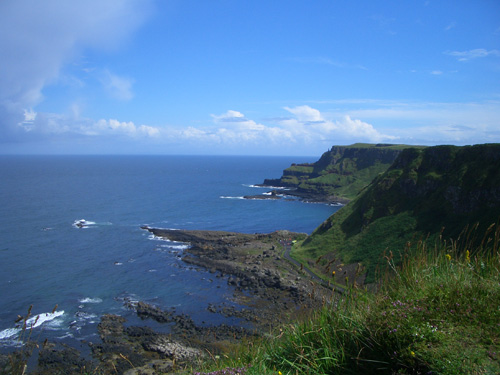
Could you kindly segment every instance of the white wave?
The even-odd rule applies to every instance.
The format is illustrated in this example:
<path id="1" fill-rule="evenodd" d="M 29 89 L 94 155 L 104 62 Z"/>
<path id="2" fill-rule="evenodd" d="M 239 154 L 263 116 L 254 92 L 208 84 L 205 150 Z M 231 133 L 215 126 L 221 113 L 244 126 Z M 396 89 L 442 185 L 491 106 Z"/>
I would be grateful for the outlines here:
<path id="1" fill-rule="evenodd" d="M 187 246 L 186 243 L 178 241 L 173 241 L 165 237 L 159 236 L 153 235 L 155 234 L 150 234 L 148 237 L 149 240 L 160 241 L 164 242 L 168 242 L 168 244 L 164 244 L 159 246 L 162 247 L 170 247 L 183 246 Z"/>
<path id="2" fill-rule="evenodd" d="M 10 328 L 0 331 L 0 340 L 3 340 L 11 337 L 14 336 L 22 330 L 18 328 Z"/>
<path id="3" fill-rule="evenodd" d="M 172 243 L 176 241 L 172 241 L 165 237 L 159 236 L 153 235 L 155 234 L 150 234 L 148 237 L 149 240 L 161 241 L 172 242 Z"/>
<path id="4" fill-rule="evenodd" d="M 53 321 L 50 327 L 53 328 L 60 326 L 62 322 L 58 321 L 54 321 L 57 317 L 64 315 L 64 311 L 57 311 L 53 313 L 44 313 L 36 315 L 26 320 L 26 329 L 33 329 L 38 327 L 45 323 L 49 324 L 49 322 Z M 10 328 L 0 331 L 0 341 L 14 336 L 21 332 L 22 328 L 18 326 L 14 328 Z"/>
<path id="5" fill-rule="evenodd" d="M 68 338 L 74 338 L 74 334 L 73 336 L 72 334 L 68 332 L 69 333 L 65 333 L 64 335 L 58 337 L 56 337 L 60 340 Z"/>
<path id="6" fill-rule="evenodd" d="M 82 299 L 81 300 L 80 298 L 79 303 L 92 303 L 96 304 L 97 303 L 101 303 L 102 301 L 102 299 L 100 298 L 93 298 L 87 297 Z"/>
<path id="7" fill-rule="evenodd" d="M 29 328 L 34 328 L 38 327 L 43 324 L 43 323 L 48 322 L 60 316 L 64 315 L 64 311 L 62 310 L 60 311 L 56 311 L 52 313 L 44 313 L 36 315 L 30 318 L 26 321 L 26 326 Z"/>
<path id="8" fill-rule="evenodd" d="M 97 317 L 97 315 L 91 313 L 83 312 L 80 311 L 75 314 L 76 318 L 77 317 L 81 320 L 87 320 L 96 319 Z"/>
<path id="9" fill-rule="evenodd" d="M 221 199 L 246 199 L 242 196 L 220 196 Z"/>
<path id="10" fill-rule="evenodd" d="M 253 188 L 270 189 L 288 190 L 292 190 L 293 189 L 281 186 L 263 185 L 243 185 L 245 186 Z"/>
<path id="11" fill-rule="evenodd" d="M 189 248 L 190 247 L 188 244 L 184 243 L 180 243 L 172 241 L 172 244 L 167 244 L 161 245 L 158 247 L 165 248 L 171 250 L 185 250 Z"/>
<path id="12" fill-rule="evenodd" d="M 96 225 L 96 222 L 83 219 L 78 219 L 80 220 L 75 220 L 72 226 L 76 228 L 86 228 L 93 225 Z"/>

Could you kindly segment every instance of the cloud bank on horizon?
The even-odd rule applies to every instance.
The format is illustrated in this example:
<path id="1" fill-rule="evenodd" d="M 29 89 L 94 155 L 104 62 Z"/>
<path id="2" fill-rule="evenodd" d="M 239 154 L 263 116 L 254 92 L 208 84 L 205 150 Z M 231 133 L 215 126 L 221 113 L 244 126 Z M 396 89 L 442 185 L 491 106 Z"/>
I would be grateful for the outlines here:
<path id="1" fill-rule="evenodd" d="M 461 144 L 500 142 L 500 17 L 500 4 L 494 1 L 419 1 L 408 3 L 365 0 L 352 4 L 321 0 L 313 3 L 298 1 L 212 3 L 203 1 L 116 0 L 69 3 L 62 0 L 5 0 L 0 6 L 0 154 L 38 153 L 42 154 L 107 153 L 310 155 L 320 154 L 333 145 L 356 143 Z"/>

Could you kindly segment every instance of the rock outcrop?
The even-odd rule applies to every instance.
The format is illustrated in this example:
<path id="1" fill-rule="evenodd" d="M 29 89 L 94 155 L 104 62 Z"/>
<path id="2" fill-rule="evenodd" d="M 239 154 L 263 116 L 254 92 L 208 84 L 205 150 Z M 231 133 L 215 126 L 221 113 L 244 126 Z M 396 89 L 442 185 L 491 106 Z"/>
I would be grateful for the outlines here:
<path id="1" fill-rule="evenodd" d="M 319 201 L 341 203 L 346 203 L 353 198 L 379 174 L 387 170 L 402 150 L 414 146 L 379 144 L 374 145 L 364 144 L 356 144 L 349 146 L 335 146 L 323 154 L 319 160 L 314 163 L 292 164 L 292 166 L 284 170 L 281 179 L 266 179 L 262 186 L 284 187 L 294 189 L 286 192 L 309 201 Z"/>

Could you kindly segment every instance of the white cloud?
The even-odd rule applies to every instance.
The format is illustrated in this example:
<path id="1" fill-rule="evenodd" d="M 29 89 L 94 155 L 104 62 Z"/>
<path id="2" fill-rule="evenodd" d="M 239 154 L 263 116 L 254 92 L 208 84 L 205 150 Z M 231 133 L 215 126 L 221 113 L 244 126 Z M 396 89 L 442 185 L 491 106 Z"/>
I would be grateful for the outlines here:
<path id="1" fill-rule="evenodd" d="M 108 50 L 119 46 L 133 30 L 143 22 L 151 9 L 152 0 L 114 0 L 110 1 L 92 0 L 69 2 L 65 0 L 17 0 L 15 1 L 0 1 L 0 48 L 2 55 L 0 62 L 0 125 L 9 127 L 13 133 L 24 108 L 33 107 L 43 99 L 42 90 L 45 86 L 57 79 L 63 66 L 75 58 L 79 52 L 87 48 Z M 125 99 L 130 92 L 126 82 L 118 79 L 110 83 Z"/>
<path id="2" fill-rule="evenodd" d="M 129 100 L 133 98 L 132 87 L 134 81 L 130 78 L 126 77 L 121 77 L 106 70 L 105 70 L 102 76 L 101 81 L 104 87 L 111 97 L 116 99 L 125 101 Z"/>
<path id="3" fill-rule="evenodd" d="M 399 138 L 398 142 L 414 144 L 418 143 L 430 145 L 437 144 L 464 144 L 494 142 L 500 142 L 500 101 L 469 102 L 461 103 L 425 102 L 391 101 L 355 100 L 350 103 L 343 101 L 344 106 L 351 105 L 357 105 L 356 109 L 345 110 L 338 114 L 347 112 L 351 116 L 365 119 L 371 123 L 382 124 L 386 131 Z"/>
<path id="4" fill-rule="evenodd" d="M 293 114 L 296 116 L 298 121 L 305 122 L 314 122 L 323 121 L 323 119 L 319 110 L 310 107 L 306 105 L 302 105 L 304 106 L 299 106 L 292 108 L 288 107 L 284 107 L 284 109 Z"/>
<path id="5" fill-rule="evenodd" d="M 382 134 L 378 131 L 370 124 L 357 119 L 353 119 L 348 115 L 344 115 L 339 119 L 326 119 L 324 115 L 318 110 L 306 105 L 292 108 L 286 107 L 284 109 L 295 115 L 295 118 L 282 120 L 282 123 L 287 127 L 293 130 L 294 133 L 303 137 L 310 142 L 331 139 L 340 139 L 345 140 L 349 139 L 355 142 L 362 140 L 372 142 L 379 142 L 397 139 L 394 136 Z"/>
<path id="6" fill-rule="evenodd" d="M 211 139 L 216 139 L 220 142 L 226 143 L 247 142 L 257 143 L 262 142 L 280 143 L 293 141 L 292 135 L 288 130 L 275 126 L 269 126 L 258 123 L 256 121 L 247 119 L 241 112 L 230 110 L 221 115 L 211 115 L 217 127 L 209 132 Z"/>
<path id="7" fill-rule="evenodd" d="M 151 152 L 153 145 L 160 152 L 184 152 L 188 149 L 195 153 L 205 152 L 216 153 L 260 153 L 291 154 L 320 153 L 335 144 L 349 144 L 357 142 L 377 143 L 381 142 L 419 144 L 465 144 L 491 142 L 498 142 L 500 138 L 500 101 L 491 101 L 483 103 L 424 103 L 370 100 L 341 100 L 332 102 L 337 108 L 340 103 L 342 110 L 328 112 L 306 105 L 284 108 L 288 116 L 260 121 L 252 120 L 240 111 L 229 110 L 219 115 L 211 115 L 212 122 L 204 125 L 186 127 L 138 125 L 131 121 L 120 121 L 116 119 L 103 119 L 96 121 L 86 118 L 81 118 L 74 114 L 68 115 L 37 113 L 27 109 L 17 127 L 18 132 L 22 132 L 29 141 L 44 140 L 57 140 L 70 143 L 85 140 L 101 145 L 103 153 L 109 151 L 117 141 L 143 148 L 143 152 Z M 346 109 L 353 106 L 358 108 Z"/>
<path id="8" fill-rule="evenodd" d="M 215 122 L 234 122 L 247 121 L 242 113 L 233 110 L 229 110 L 225 113 L 220 115 L 211 115 Z"/>
<path id="9" fill-rule="evenodd" d="M 39 113 L 30 110 L 25 112 L 24 117 L 24 121 L 18 123 L 18 128 L 23 130 L 25 134 L 28 133 L 33 137 L 37 137 L 41 138 L 53 136 L 61 136 L 65 137 L 80 136 L 102 137 L 104 138 L 112 136 L 125 136 L 131 138 L 159 138 L 161 135 L 161 128 L 145 125 L 136 126 L 133 122 L 119 121 L 115 119 L 111 119 L 107 120 L 103 119 L 96 121 L 89 119 L 63 115 L 59 114 Z"/>
<path id="10" fill-rule="evenodd" d="M 95 136 L 102 136 L 104 137 L 114 135 L 121 135 L 136 138 L 140 137 L 143 138 L 145 137 L 154 138 L 160 137 L 161 131 L 159 128 L 146 125 L 137 126 L 132 122 L 122 122 L 115 119 L 110 119 L 108 120 L 102 119 L 94 123 L 90 121 L 88 122 L 89 123 L 72 130 L 75 132 L 81 134 Z"/>
<path id="11" fill-rule="evenodd" d="M 148 137 L 155 138 L 160 136 L 160 130 L 159 128 L 146 125 L 141 125 L 138 129 L 138 131 L 139 133 L 147 135 Z"/>
<path id="12" fill-rule="evenodd" d="M 456 57 L 460 61 L 467 61 L 478 58 L 482 58 L 490 56 L 500 56 L 500 51 L 495 49 L 493 50 L 488 50 L 481 48 L 477 49 L 474 49 L 466 51 L 446 51 L 445 54 L 451 56 Z"/>

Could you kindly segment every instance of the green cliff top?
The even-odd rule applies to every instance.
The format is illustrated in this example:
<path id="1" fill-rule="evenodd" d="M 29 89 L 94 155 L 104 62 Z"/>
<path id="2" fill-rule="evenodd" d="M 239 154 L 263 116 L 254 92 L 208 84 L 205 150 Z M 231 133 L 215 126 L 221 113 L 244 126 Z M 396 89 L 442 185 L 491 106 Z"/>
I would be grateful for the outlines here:
<path id="1" fill-rule="evenodd" d="M 318 273 L 325 276 L 341 264 L 361 263 L 368 273 L 368 281 L 373 281 L 376 267 L 384 263 L 383 254 L 392 251 L 396 257 L 402 252 L 408 242 L 415 242 L 428 237 L 457 238 L 465 227 L 480 222 L 482 229 L 498 221 L 500 214 L 500 143 L 471 146 L 440 146 L 425 148 L 411 148 L 402 150 L 392 165 L 382 174 L 377 176 L 370 185 L 351 202 L 329 218 L 308 237 L 293 253 L 298 260 L 311 263 Z M 324 267 L 330 262 L 330 268 Z"/>

